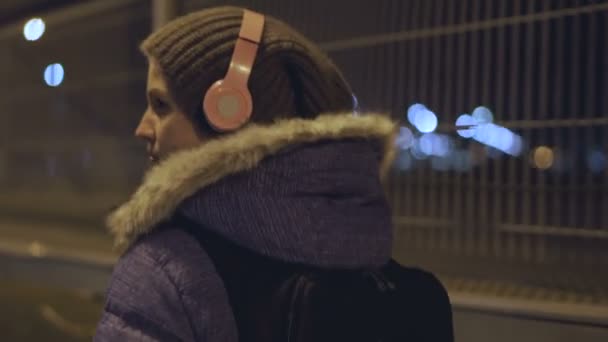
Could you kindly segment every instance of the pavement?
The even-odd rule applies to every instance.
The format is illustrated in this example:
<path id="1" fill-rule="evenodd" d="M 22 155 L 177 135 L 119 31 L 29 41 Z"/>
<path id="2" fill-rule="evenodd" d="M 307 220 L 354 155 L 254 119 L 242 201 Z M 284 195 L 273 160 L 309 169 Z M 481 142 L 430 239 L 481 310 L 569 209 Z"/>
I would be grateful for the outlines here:
<path id="1" fill-rule="evenodd" d="M 30 282 L 13 282 L 1 281 L 0 286 L 0 330 L 2 334 L 2 341 L 27 341 L 64 342 L 91 341 L 95 327 L 100 317 L 102 306 L 102 298 L 86 291 L 77 291 L 34 284 Z"/>
<path id="2" fill-rule="evenodd" d="M 90 341 L 99 318 L 103 304 L 103 293 L 112 268 L 118 256 L 112 249 L 112 242 L 108 235 L 99 228 L 28 220 L 0 219 L 0 330 L 2 334 L 2 341 L 45 341 L 52 342 Z"/>

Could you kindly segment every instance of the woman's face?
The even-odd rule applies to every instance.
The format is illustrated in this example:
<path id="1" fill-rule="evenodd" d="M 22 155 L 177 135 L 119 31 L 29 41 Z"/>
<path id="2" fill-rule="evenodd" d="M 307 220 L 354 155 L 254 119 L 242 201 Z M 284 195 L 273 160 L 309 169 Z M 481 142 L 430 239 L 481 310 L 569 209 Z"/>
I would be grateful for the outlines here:
<path id="1" fill-rule="evenodd" d="M 147 107 L 135 132 L 135 136 L 146 141 L 148 145 L 147 148 L 149 159 L 153 162 L 157 162 L 165 158 L 172 153 L 179 150 L 192 148 L 202 143 L 202 138 L 193 123 L 184 112 L 180 110 L 169 94 L 168 88 L 156 61 L 150 58 L 149 65 L 147 83 Z"/>

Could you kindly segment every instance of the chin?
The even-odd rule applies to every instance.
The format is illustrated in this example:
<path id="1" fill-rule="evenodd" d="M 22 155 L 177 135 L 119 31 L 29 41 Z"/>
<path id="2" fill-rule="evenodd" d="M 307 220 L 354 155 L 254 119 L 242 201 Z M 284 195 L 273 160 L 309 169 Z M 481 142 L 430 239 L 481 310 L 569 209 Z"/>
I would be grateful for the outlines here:
<path id="1" fill-rule="evenodd" d="M 150 156 L 148 158 L 148 163 L 151 167 L 152 166 L 159 164 L 160 160 L 158 157 Z"/>

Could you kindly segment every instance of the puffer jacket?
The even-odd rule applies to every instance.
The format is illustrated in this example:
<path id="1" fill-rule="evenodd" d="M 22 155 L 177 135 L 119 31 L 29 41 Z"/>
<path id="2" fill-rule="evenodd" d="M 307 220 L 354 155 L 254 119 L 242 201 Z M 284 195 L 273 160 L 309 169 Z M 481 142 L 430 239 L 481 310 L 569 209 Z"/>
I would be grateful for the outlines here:
<path id="1" fill-rule="evenodd" d="M 291 119 L 264 126 L 252 124 L 237 132 L 205 143 L 195 149 L 178 152 L 151 169 L 141 185 L 128 201 L 109 216 L 107 225 L 124 253 L 115 267 L 107 292 L 104 310 L 96 332 L 95 341 L 238 341 L 238 333 L 226 289 L 208 253 L 175 217 L 185 217 L 199 229 L 208 231 L 238 246 L 272 259 L 330 269 L 349 269 L 381 266 L 391 258 L 392 232 L 391 214 L 381 183 L 382 176 L 392 162 L 395 124 L 386 117 L 378 114 L 356 115 L 345 113 L 323 115 L 313 119 Z"/>

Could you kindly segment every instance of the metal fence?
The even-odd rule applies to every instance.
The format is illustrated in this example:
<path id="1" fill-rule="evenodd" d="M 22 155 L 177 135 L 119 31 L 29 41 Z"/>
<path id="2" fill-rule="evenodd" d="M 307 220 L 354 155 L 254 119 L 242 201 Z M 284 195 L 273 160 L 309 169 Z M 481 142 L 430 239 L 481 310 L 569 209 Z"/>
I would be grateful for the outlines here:
<path id="1" fill-rule="evenodd" d="M 330 54 L 351 82 L 362 111 L 386 111 L 403 122 L 402 149 L 388 185 L 397 231 L 396 256 L 407 263 L 418 264 L 449 276 L 484 280 L 493 279 L 543 287 L 559 287 L 608 296 L 608 183 L 607 179 L 608 87 L 608 1 L 560 0 L 411 0 L 291 1 L 277 0 L 197 1 L 183 0 L 183 12 L 220 4 L 242 5 L 282 18 L 316 41 Z M 0 70 L 12 87 L 1 96 L 3 124 L 0 128 L 0 156 L 1 210 L 16 203 L 11 187 L 32 195 L 19 203 L 27 213 L 51 207 L 73 216 L 75 209 L 95 202 L 86 215 L 99 215 L 136 184 L 141 165 L 136 152 L 115 147 L 125 145 L 143 107 L 145 65 L 135 46 L 150 28 L 149 1 L 94 1 L 77 10 L 68 8 L 50 18 L 46 38 L 31 46 L 24 42 L 17 27 L 0 28 L 0 40 L 11 49 L 0 51 Z M 66 83 L 58 90 L 41 85 L 41 71 L 51 59 L 66 62 Z M 68 194 L 60 194 L 48 185 L 63 181 L 73 183 Z M 24 169 L 36 174 L 27 177 L 35 182 L 14 183 Z M 472 129 L 455 129 L 458 120 L 475 125 Z M 121 156 L 121 165 L 109 161 Z M 32 198 L 41 203 L 31 208 Z"/>
<path id="2" fill-rule="evenodd" d="M 481 278 L 493 277 L 546 287 L 564 286 L 586 292 L 606 287 L 605 269 L 608 264 L 608 188 L 606 168 L 607 126 L 605 114 L 608 110 L 605 91 L 608 75 L 605 32 L 608 7 L 607 2 L 561 1 L 463 1 L 457 9 L 453 2 L 426 2 L 427 12 L 442 13 L 433 23 L 388 36 L 394 47 L 387 45 L 381 58 L 404 62 L 403 79 L 398 78 L 393 96 L 403 96 L 411 102 L 422 102 L 437 111 L 446 135 L 454 144 L 447 155 L 420 156 L 416 148 L 424 150 L 424 135 L 401 154 L 390 188 L 400 234 L 398 247 L 406 258 L 416 255 L 421 264 L 434 259 L 431 265 L 448 273 L 452 267 Z M 477 135 L 478 141 L 463 138 L 451 128 L 462 113 L 471 113 L 481 105 L 490 108 L 498 124 L 511 130 L 513 136 L 505 137 L 505 130 L 488 130 L 487 125 L 480 125 L 475 132 L 459 132 Z M 514 156 L 499 150 L 520 137 L 523 144 Z M 483 134 L 492 134 L 494 139 L 484 139 Z"/>

